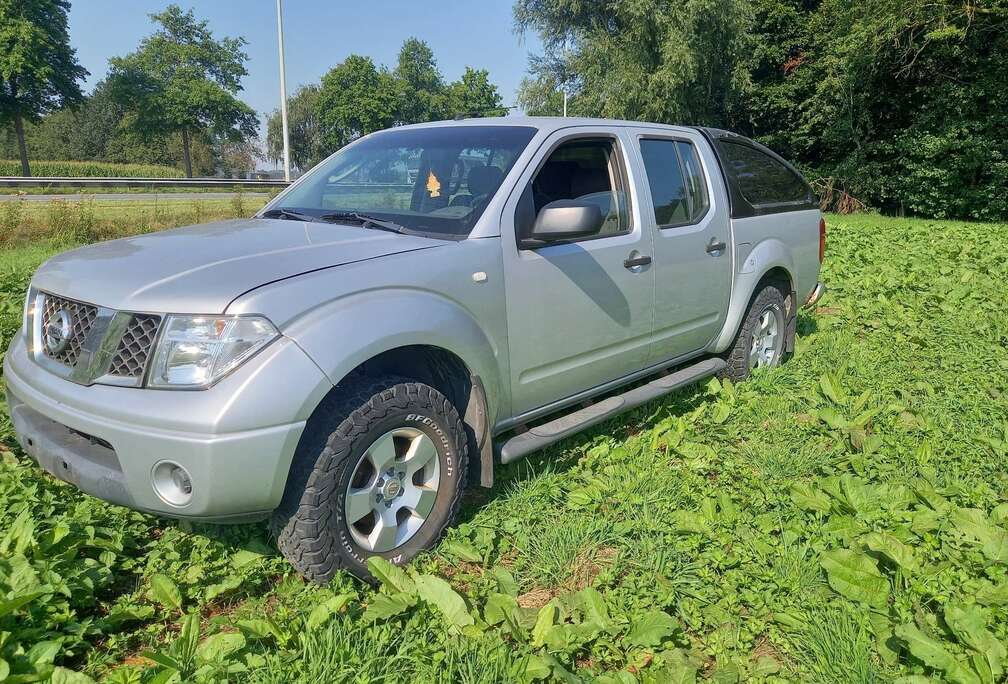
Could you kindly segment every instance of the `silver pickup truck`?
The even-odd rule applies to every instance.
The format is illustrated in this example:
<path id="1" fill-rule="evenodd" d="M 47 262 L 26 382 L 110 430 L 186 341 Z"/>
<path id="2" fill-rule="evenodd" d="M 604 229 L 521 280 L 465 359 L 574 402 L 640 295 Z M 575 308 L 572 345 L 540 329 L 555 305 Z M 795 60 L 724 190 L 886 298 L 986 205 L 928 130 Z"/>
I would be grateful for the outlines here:
<path id="1" fill-rule="evenodd" d="M 687 384 L 716 374 L 739 381 L 756 367 L 777 365 L 793 348 L 797 305 L 817 301 L 826 228 L 810 187 L 788 163 L 758 143 L 725 131 L 616 121 L 506 117 L 407 126 L 365 136 L 327 159 L 249 219 L 224 221 L 90 245 L 55 257 L 38 269 L 27 295 L 23 329 L 3 361 L 9 408 L 19 441 L 45 470 L 97 497 L 154 514 L 220 522 L 270 518 L 280 549 L 303 576 L 325 582 L 340 568 L 366 577 L 366 558 L 377 554 L 399 564 L 436 543 L 456 515 L 468 480 L 491 486 L 495 468 Z"/>

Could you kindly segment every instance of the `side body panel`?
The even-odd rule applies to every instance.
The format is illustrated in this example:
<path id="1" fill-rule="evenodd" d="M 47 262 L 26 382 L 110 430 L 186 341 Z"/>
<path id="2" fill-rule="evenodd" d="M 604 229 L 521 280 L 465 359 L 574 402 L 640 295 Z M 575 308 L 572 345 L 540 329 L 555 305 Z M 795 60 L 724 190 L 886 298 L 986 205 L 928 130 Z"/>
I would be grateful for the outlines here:
<path id="1" fill-rule="evenodd" d="M 559 130 L 544 141 L 537 156 L 528 164 L 514 186 L 501 214 L 501 234 L 506 292 L 513 414 L 521 414 L 636 371 L 646 365 L 653 320 L 654 275 L 651 266 L 625 268 L 624 260 L 639 255 L 652 255 L 651 233 L 641 219 L 640 202 L 636 192 L 642 180 L 631 162 L 625 129 L 601 126 L 582 126 Z M 631 229 L 628 233 L 545 246 L 534 249 L 520 249 L 516 238 L 515 215 L 522 193 L 549 153 L 564 141 L 585 137 L 612 137 L 616 137 L 629 183 Z"/>
<path id="2" fill-rule="evenodd" d="M 298 344 L 335 385 L 360 364 L 386 351 L 410 345 L 432 345 L 454 353 L 483 380 L 491 425 L 511 408 L 508 386 L 500 381 L 509 373 L 500 244 L 498 237 L 446 243 L 442 247 L 352 264 L 300 275 L 245 294 L 229 305 L 227 313 L 259 313 L 268 316 L 286 336 Z"/>
<path id="3" fill-rule="evenodd" d="M 726 322 L 719 335 L 709 347 L 709 351 L 719 353 L 727 349 L 733 341 L 744 316 L 757 284 L 772 268 L 782 268 L 790 274 L 793 288 L 801 304 L 814 287 L 818 279 L 820 265 L 818 259 L 818 229 L 821 213 L 816 210 L 795 211 L 736 219 L 732 221 L 735 244 L 736 274 Z"/>
<path id="4" fill-rule="evenodd" d="M 633 140 L 634 163 L 638 165 L 641 184 L 638 189 L 643 222 L 647 230 L 653 234 L 653 250 L 655 282 L 654 326 L 648 364 L 660 363 L 704 348 L 719 334 L 725 321 L 732 287 L 733 255 L 728 196 L 714 154 L 706 140 L 696 131 L 677 132 L 641 128 L 629 130 Z M 656 224 L 647 170 L 640 152 L 641 139 L 686 141 L 692 143 L 700 156 L 706 181 L 710 207 L 705 215 L 695 224 L 661 228 Z M 726 243 L 726 249 L 708 253 L 707 246 L 713 241 Z"/>

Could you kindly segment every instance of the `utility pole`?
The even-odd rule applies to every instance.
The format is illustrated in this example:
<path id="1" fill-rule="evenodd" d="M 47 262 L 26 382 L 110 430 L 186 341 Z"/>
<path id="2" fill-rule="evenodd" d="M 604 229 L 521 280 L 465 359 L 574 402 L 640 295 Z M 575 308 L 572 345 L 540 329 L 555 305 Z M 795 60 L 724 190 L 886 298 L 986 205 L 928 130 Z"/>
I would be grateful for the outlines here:
<path id="1" fill-rule="evenodd" d="M 288 117 L 285 67 L 285 50 L 283 28 L 283 19 L 282 0 L 276 0 L 277 11 L 280 79 L 281 112 L 283 143 L 284 169 L 285 181 L 290 182 L 291 178 L 290 163 Z"/>
<path id="2" fill-rule="evenodd" d="M 568 94 L 567 92 L 566 85 L 564 85 L 563 90 L 563 117 L 567 117 Z"/>

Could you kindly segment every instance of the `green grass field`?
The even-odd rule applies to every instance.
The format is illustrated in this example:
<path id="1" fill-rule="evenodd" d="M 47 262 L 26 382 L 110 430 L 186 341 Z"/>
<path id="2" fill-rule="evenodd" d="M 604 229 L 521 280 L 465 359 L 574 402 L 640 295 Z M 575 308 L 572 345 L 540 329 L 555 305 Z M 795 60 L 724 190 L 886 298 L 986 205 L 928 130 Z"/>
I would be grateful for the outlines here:
<path id="1" fill-rule="evenodd" d="M 710 384 L 685 390 L 499 471 L 496 488 L 469 495 L 461 519 L 438 549 L 404 570 L 375 566 L 384 581 L 377 591 L 343 576 L 326 589 L 307 585 L 287 569 L 261 525 L 218 528 L 165 521 L 100 503 L 44 475 L 20 453 L 0 412 L 0 682 L 9 672 L 77 683 L 73 670 L 107 682 L 225 681 L 242 682 L 684 682 L 697 681 L 923 682 L 939 679 L 970 684 L 1004 681 L 1008 656 L 1008 251 L 1007 226 L 864 216 L 831 218 L 824 280 L 831 290 L 816 312 L 800 313 L 797 351 L 787 364 L 737 386 Z M 0 251 L 0 345 L 16 330 L 30 270 L 56 247 L 34 246 Z"/>

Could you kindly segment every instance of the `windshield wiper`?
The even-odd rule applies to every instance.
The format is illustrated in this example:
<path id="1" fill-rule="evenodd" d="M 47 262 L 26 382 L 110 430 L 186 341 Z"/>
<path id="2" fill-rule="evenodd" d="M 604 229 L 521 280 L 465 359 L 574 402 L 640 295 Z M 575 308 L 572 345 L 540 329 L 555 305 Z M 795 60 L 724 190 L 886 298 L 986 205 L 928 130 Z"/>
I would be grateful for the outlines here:
<path id="1" fill-rule="evenodd" d="M 264 212 L 259 216 L 266 218 L 277 218 L 291 220 L 297 220 L 311 222 L 316 222 L 320 220 L 318 217 L 288 209 L 282 208 L 275 208 Z"/>
<path id="2" fill-rule="evenodd" d="M 396 223 L 379 219 L 354 211 L 340 211 L 322 215 L 318 218 L 325 221 L 332 221 L 351 220 L 359 222 L 365 228 L 369 227 L 405 235 L 412 234 L 409 229 Z"/>

